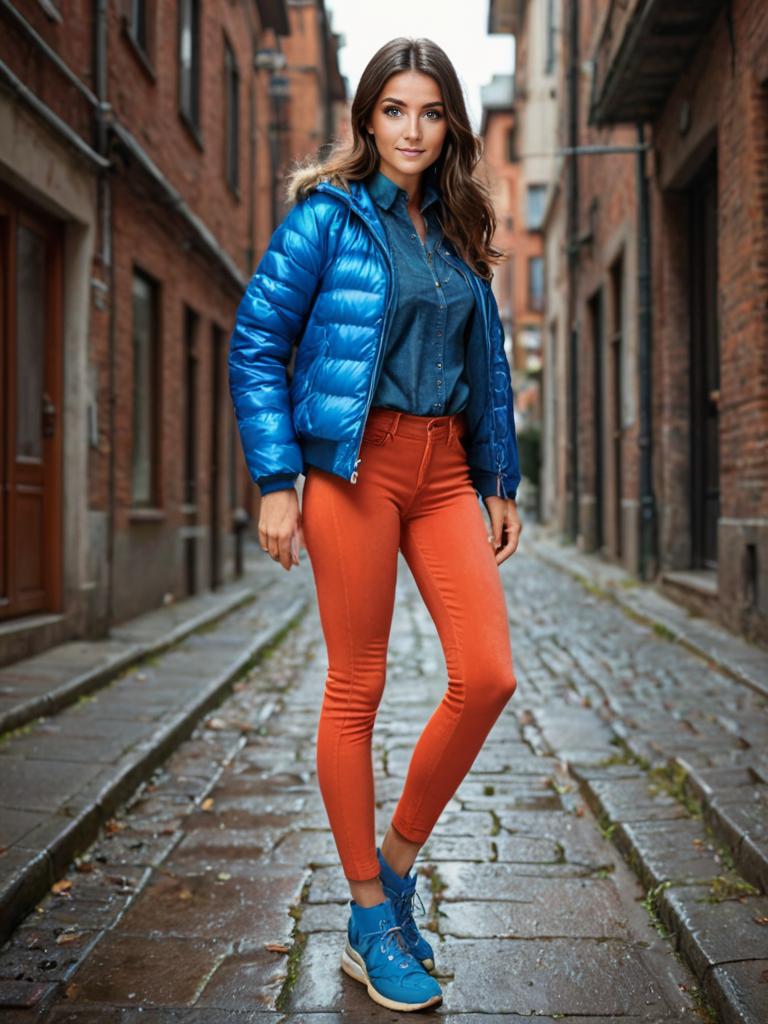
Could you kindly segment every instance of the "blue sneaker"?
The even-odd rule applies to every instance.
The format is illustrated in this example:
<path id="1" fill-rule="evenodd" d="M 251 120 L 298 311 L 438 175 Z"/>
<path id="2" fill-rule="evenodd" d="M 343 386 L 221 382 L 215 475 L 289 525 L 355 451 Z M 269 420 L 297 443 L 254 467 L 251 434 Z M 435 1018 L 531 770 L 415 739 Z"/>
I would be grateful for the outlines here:
<path id="1" fill-rule="evenodd" d="M 347 939 L 341 960 L 341 967 L 347 975 L 366 985 L 369 996 L 377 1003 L 389 1009 L 403 1011 L 414 1011 L 438 1005 L 442 1002 L 442 991 L 436 979 L 429 975 L 410 952 L 395 918 L 394 909 L 390 900 L 386 900 L 370 908 L 361 907 L 354 900 L 350 901 L 351 912 L 347 930 Z"/>
<path id="2" fill-rule="evenodd" d="M 413 914 L 413 904 L 414 898 L 418 899 L 422 914 L 426 912 L 422 901 L 416 892 L 417 878 L 416 872 L 410 873 L 404 878 L 395 872 L 383 857 L 380 848 L 376 848 L 380 866 L 380 876 L 385 896 L 391 899 L 395 912 L 397 922 L 400 926 L 411 953 L 429 971 L 434 970 L 434 952 L 432 946 L 421 934 L 415 922 Z"/>

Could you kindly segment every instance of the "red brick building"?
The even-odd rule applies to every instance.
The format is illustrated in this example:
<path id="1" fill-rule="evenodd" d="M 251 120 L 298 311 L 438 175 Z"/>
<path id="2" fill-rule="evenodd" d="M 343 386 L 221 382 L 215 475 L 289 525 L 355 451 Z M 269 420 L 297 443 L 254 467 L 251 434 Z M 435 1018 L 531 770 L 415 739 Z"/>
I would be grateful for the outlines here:
<path id="1" fill-rule="evenodd" d="M 259 494 L 248 479 L 234 424 L 226 377 L 226 353 L 235 307 L 269 236 L 283 213 L 278 179 L 290 158 L 316 151 L 334 129 L 345 91 L 336 60 L 338 38 L 331 30 L 322 0 L 309 3 L 257 0 L 237 4 L 188 0 L 66 5 L 48 1 L 0 6 L 0 239 L 3 295 L 2 350 L 2 485 L 0 507 L 0 663 L 76 635 L 96 636 L 115 623 L 164 601 L 218 585 L 235 574 L 234 510 L 244 507 L 254 512 Z M 297 84 L 301 78 L 314 82 L 309 91 Z"/>
<path id="2" fill-rule="evenodd" d="M 768 642 L 768 130 L 768 7 L 758 0 L 661 4 L 649 0 L 585 5 L 562 0 L 559 55 L 559 143 L 565 157 L 551 192 L 545 223 L 545 243 L 552 279 L 563 283 L 556 303 L 554 369 L 548 381 L 563 414 L 545 437 L 545 460 L 558 460 L 561 471 L 544 474 L 551 483 L 546 503 L 552 518 L 580 547 L 616 560 L 690 606 L 755 640 Z"/>

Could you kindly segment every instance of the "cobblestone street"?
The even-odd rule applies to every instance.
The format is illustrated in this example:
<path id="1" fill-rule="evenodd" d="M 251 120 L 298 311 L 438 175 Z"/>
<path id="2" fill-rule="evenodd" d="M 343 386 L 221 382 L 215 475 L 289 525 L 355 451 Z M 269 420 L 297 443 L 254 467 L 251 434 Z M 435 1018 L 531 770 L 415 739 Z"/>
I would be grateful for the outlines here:
<path id="1" fill-rule="evenodd" d="M 443 1004 L 434 1014 L 456 1024 L 532 1019 L 575 1023 L 768 1020 L 768 899 L 764 896 L 766 796 L 766 698 L 554 565 L 530 526 L 518 553 L 503 565 L 518 689 L 417 861 L 428 929 L 434 933 Z M 55 986 L 44 1011 L 19 1008 L 0 1011 L 9 1024 L 42 1019 L 57 1024 L 209 1022 L 263 1024 L 411 1019 L 376 1006 L 338 967 L 348 895 L 314 775 L 314 737 L 327 664 L 316 604 L 311 597 L 307 615 L 272 647 L 106 827 L 97 841 L 18 929 L 0 953 L 0 987 L 36 983 Z M 387 681 L 374 736 L 380 837 L 399 795 L 414 742 L 445 689 L 445 666 L 435 629 L 405 564 L 401 562 Z M 725 848 L 729 828 L 744 836 L 735 854 Z M 311 587 L 309 559 L 303 553 L 300 572 Z"/>

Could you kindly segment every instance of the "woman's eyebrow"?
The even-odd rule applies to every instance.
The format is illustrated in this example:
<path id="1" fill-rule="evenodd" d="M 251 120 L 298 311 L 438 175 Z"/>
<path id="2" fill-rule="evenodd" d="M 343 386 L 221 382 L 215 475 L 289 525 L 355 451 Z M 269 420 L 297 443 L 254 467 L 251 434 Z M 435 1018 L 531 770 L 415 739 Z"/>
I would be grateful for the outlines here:
<path id="1" fill-rule="evenodd" d="M 407 103 L 405 101 L 391 97 L 386 97 L 380 102 L 392 102 L 398 105 L 402 106 L 407 107 Z M 440 106 L 444 106 L 443 101 L 431 101 L 433 102 L 426 103 L 422 105 L 424 108 L 429 107 Z"/>

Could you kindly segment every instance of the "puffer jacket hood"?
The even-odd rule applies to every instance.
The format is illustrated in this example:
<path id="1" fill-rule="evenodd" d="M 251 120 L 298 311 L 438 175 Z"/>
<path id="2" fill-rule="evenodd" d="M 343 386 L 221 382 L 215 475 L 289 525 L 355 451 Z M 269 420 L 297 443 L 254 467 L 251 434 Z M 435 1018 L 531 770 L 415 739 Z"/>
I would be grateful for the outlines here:
<path id="1" fill-rule="evenodd" d="M 257 482 L 276 475 L 295 476 L 314 465 L 356 483 L 363 430 L 378 379 L 391 311 L 397 301 L 396 279 L 385 231 L 364 182 L 348 181 L 342 185 L 308 176 L 294 178 L 296 202 L 274 233 L 238 307 L 229 350 L 229 386 L 250 478 Z M 478 493 L 515 497 L 520 478 L 511 379 L 497 304 L 489 282 L 474 273 L 445 239 L 440 243 L 446 259 L 467 277 L 476 301 L 466 349 L 466 367 L 471 396 L 465 411 L 468 427 L 464 440 L 470 473 Z M 287 371 L 294 344 L 298 345 L 292 376 Z"/>

